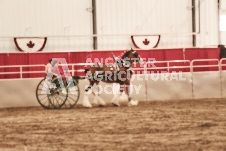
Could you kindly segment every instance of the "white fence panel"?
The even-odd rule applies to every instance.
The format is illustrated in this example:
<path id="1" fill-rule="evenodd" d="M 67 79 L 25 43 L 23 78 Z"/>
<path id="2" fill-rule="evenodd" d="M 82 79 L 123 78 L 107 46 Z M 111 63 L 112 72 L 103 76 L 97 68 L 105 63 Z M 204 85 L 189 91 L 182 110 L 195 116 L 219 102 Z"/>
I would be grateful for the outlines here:
<path id="1" fill-rule="evenodd" d="M 132 75 L 134 76 L 134 80 L 131 80 L 132 89 L 131 90 L 131 95 L 132 99 L 141 101 L 146 100 L 146 88 L 145 75 Z"/>
<path id="2" fill-rule="evenodd" d="M 131 85 L 133 85 L 131 92 L 131 96 L 133 99 L 142 101 L 143 100 L 149 101 L 158 100 L 174 100 L 193 99 L 216 98 L 222 98 L 226 97 L 226 77 L 226 72 L 221 68 L 224 64 L 223 59 L 214 65 L 202 65 L 194 66 L 192 61 L 190 65 L 191 70 L 196 67 L 219 67 L 219 71 L 193 72 L 166 73 L 153 74 L 133 75 L 134 78 L 131 81 Z M 38 79 L 6 79 L 0 80 L 0 94 L 1 98 L 0 107 L 8 107 L 31 106 L 39 106 L 35 96 L 35 91 L 38 84 L 41 79 L 37 78 Z M 115 93 L 119 92 L 119 84 L 111 84 L 100 82 L 101 90 L 100 98 L 101 96 L 106 102 L 110 102 L 113 97 Z M 81 103 L 85 92 L 85 88 L 89 85 L 89 80 L 79 80 L 80 96 L 79 103 Z M 194 60 L 197 61 L 217 61 L 213 59 L 208 59 L 206 60 Z M 90 98 L 91 103 L 93 103 L 94 96 L 91 93 Z M 27 71 L 20 70 L 22 71 L 17 74 L 22 74 Z M 41 71 L 31 71 L 39 73 Z M 161 67 L 164 68 L 171 68 L 169 67 Z M 35 65 L 38 66 L 44 66 L 42 65 Z M 74 72 L 73 68 L 71 72 Z M 109 87 L 106 89 L 105 87 Z M 107 90 L 108 92 L 104 91 Z"/>
<path id="3" fill-rule="evenodd" d="M 39 79 L 28 79 L 4 80 L 0 80 L 0 93 L 1 99 L 0 104 L 0 108 L 11 107 L 16 107 L 35 106 L 39 106 L 39 104 L 36 98 L 36 96 L 35 92 L 37 86 L 41 79 L 41 78 Z"/>
<path id="4" fill-rule="evenodd" d="M 171 100 L 188 99 L 192 99 L 192 76 L 190 72 L 188 73 L 172 73 L 167 75 L 162 73 L 163 74 L 156 74 L 148 75 L 147 88 L 147 100 Z M 178 81 L 177 79 L 178 77 Z"/>
<path id="5" fill-rule="evenodd" d="M 226 98 L 226 71 L 221 71 L 221 85 L 222 97 L 225 98 Z"/>
<path id="6" fill-rule="evenodd" d="M 221 96 L 221 90 L 220 75 L 220 71 L 213 71 L 211 72 L 194 72 L 193 75 L 193 87 L 194 99 L 207 98 L 220 98 Z"/>

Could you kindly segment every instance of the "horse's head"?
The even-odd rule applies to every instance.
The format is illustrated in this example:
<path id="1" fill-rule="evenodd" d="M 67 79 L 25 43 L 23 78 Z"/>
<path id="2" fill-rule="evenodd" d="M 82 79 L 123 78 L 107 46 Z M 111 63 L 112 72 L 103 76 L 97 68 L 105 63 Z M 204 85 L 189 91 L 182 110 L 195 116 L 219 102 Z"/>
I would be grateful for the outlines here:
<path id="1" fill-rule="evenodd" d="M 135 63 L 143 64 L 143 61 L 139 54 L 134 50 L 131 48 L 132 49 L 128 51 L 123 55 L 122 59 L 125 59 L 123 60 L 127 59 L 132 63 L 136 62 Z"/>

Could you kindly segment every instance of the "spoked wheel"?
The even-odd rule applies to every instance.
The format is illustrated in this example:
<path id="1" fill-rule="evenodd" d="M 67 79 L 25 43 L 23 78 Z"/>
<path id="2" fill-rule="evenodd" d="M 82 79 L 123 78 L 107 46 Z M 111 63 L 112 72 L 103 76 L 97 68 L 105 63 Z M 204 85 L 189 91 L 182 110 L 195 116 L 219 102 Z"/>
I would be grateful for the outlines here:
<path id="1" fill-rule="evenodd" d="M 78 82 L 74 79 L 70 77 L 66 77 L 67 81 L 63 84 L 65 84 L 65 86 L 67 93 L 67 100 L 66 100 L 64 105 L 60 108 L 68 109 L 73 108 L 77 103 L 79 99 L 80 95 L 80 90 L 78 84 Z"/>
<path id="2" fill-rule="evenodd" d="M 42 79 L 39 83 L 36 89 L 36 97 L 38 101 L 41 106 L 47 109 L 53 109 L 54 107 L 49 100 L 48 94 L 50 93 L 49 88 L 51 84 L 51 82 L 50 82 L 46 79 Z"/>
<path id="3" fill-rule="evenodd" d="M 47 95 L 50 103 L 55 109 L 59 109 L 64 105 L 67 100 L 68 95 L 67 90 L 64 83 L 62 79 L 64 78 L 62 77 L 60 78 L 56 78 L 52 80 L 51 85 L 49 88 L 50 93 Z"/>
<path id="4" fill-rule="evenodd" d="M 51 82 L 51 80 L 43 79 L 41 80 L 36 89 L 36 97 L 38 101 L 41 106 L 47 109 L 69 109 L 74 107 L 77 103 L 79 99 L 80 95 L 80 90 L 78 84 L 78 82 L 74 79 L 70 77 L 69 77 L 61 76 L 63 77 L 53 79 Z"/>

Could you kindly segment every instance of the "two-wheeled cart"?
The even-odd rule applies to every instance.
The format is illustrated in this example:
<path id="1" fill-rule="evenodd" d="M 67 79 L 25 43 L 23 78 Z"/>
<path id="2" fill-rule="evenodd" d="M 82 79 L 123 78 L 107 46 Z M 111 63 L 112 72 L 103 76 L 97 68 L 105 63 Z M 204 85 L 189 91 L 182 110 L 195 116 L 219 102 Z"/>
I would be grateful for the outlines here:
<path id="1" fill-rule="evenodd" d="M 52 80 L 47 78 L 42 79 L 37 86 L 36 91 L 36 97 L 38 101 L 41 106 L 47 109 L 69 109 L 74 107 L 77 103 L 79 99 L 80 95 L 80 90 L 78 84 L 78 79 L 73 78 L 75 77 L 69 77 L 64 76 L 60 77 L 57 77 Z"/>

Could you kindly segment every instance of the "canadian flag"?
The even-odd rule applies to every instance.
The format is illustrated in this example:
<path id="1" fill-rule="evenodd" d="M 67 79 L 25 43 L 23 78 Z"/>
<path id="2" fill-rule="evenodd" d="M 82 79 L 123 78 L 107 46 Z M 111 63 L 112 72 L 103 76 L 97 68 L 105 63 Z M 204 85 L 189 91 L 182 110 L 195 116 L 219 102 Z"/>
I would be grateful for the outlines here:
<path id="1" fill-rule="evenodd" d="M 132 35 L 131 38 L 133 44 L 136 48 L 141 49 L 149 49 L 156 48 L 158 45 L 160 41 L 160 35 L 150 36 L 152 35 L 148 36 L 138 36 Z"/>
<path id="2" fill-rule="evenodd" d="M 42 50 L 45 46 L 47 39 L 47 37 L 15 37 L 14 40 L 16 46 L 18 50 L 26 52 L 31 52 L 42 51 Z"/>

